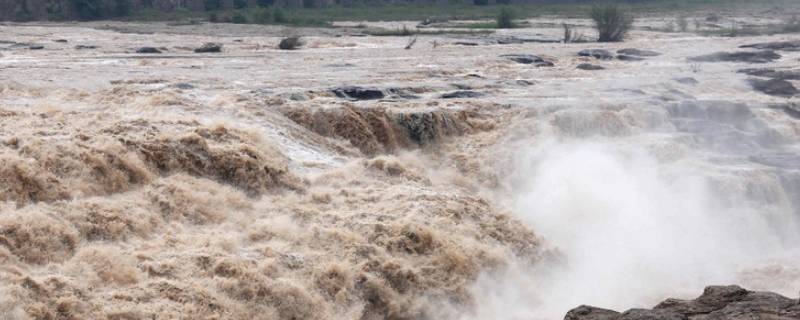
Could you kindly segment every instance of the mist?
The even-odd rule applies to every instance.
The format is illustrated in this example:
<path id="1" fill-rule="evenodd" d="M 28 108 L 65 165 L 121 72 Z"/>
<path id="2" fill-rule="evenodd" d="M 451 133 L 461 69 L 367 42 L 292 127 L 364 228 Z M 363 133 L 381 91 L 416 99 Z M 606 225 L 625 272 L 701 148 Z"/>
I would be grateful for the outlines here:
<path id="1" fill-rule="evenodd" d="M 793 296 L 797 284 L 774 281 L 770 284 L 749 283 L 744 274 L 758 273 L 766 266 L 792 266 L 798 263 L 798 227 L 791 201 L 792 190 L 784 190 L 780 175 L 740 159 L 741 149 L 713 141 L 716 152 L 709 158 L 708 145 L 697 146 L 685 142 L 693 139 L 674 139 L 684 133 L 669 122 L 678 123 L 676 116 L 657 128 L 627 128 L 623 131 L 636 133 L 623 136 L 604 136 L 595 128 L 581 128 L 566 134 L 562 127 L 576 128 L 543 119 L 545 139 L 530 140 L 516 145 L 528 145 L 514 150 L 514 169 L 509 179 L 513 191 L 512 212 L 548 242 L 554 255 L 534 265 L 516 262 L 499 272 L 484 274 L 472 289 L 481 303 L 474 318 L 515 319 L 529 318 L 560 319 L 570 309 L 583 304 L 621 310 L 636 307 L 649 308 L 668 297 L 692 298 L 707 285 L 740 283 Z M 698 138 L 726 121 L 713 120 L 691 135 Z M 748 125 L 749 130 L 769 130 L 759 126 Z M 712 112 L 703 116 L 709 119 L 721 118 Z M 747 144 L 747 139 L 739 139 L 735 145 Z M 719 164 L 720 159 L 728 159 L 728 165 Z M 675 151 L 679 156 L 664 156 Z M 628 109 L 639 115 L 642 110 Z"/>

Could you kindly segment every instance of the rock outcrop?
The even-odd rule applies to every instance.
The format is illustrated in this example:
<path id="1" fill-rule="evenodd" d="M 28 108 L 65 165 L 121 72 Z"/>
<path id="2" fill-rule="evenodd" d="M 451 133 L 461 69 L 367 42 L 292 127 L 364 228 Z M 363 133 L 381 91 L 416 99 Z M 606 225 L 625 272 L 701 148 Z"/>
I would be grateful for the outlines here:
<path id="1" fill-rule="evenodd" d="M 634 48 L 628 48 L 624 49 L 621 49 L 617 51 L 618 54 L 625 55 L 633 56 L 646 57 L 652 57 L 659 56 L 662 54 L 660 53 L 655 51 L 638 49 Z"/>
<path id="2" fill-rule="evenodd" d="M 385 93 L 379 89 L 359 87 L 357 86 L 349 86 L 343 87 L 335 88 L 331 90 L 337 97 L 341 98 L 355 101 L 360 100 L 374 100 L 381 99 L 385 97 Z"/>
<path id="3" fill-rule="evenodd" d="M 781 320 L 800 319 L 800 304 L 797 299 L 791 299 L 775 293 L 750 291 L 734 285 L 729 286 L 710 286 L 706 288 L 701 296 L 693 300 L 668 299 L 658 304 L 652 309 L 631 309 L 621 313 L 616 311 L 583 305 L 569 311 L 563 319 L 568 320 L 724 320 L 741 320 L 760 319 Z"/>
<path id="4" fill-rule="evenodd" d="M 550 67 L 555 66 L 553 62 L 538 56 L 529 54 L 509 54 L 505 55 L 500 56 L 521 64 L 531 64 L 537 67 Z"/>
<path id="5" fill-rule="evenodd" d="M 769 68 L 751 68 L 739 70 L 738 72 L 753 76 L 785 80 L 800 80 L 800 70 L 777 70 Z"/>
<path id="6" fill-rule="evenodd" d="M 751 52 L 747 51 L 739 52 L 719 52 L 711 54 L 689 58 L 689 61 L 696 62 L 734 62 L 757 63 L 768 63 L 780 59 L 782 56 L 770 50 L 763 51 L 759 51 Z"/>
<path id="7" fill-rule="evenodd" d="M 614 56 L 610 51 L 602 49 L 584 49 L 586 50 L 582 50 L 577 54 L 580 56 L 589 57 L 593 57 L 597 59 L 606 60 L 610 60 L 614 58 Z"/>
<path id="8" fill-rule="evenodd" d="M 748 81 L 751 86 L 756 90 L 764 93 L 769 95 L 787 97 L 791 97 L 796 95 L 800 92 L 791 82 L 781 79 L 771 79 L 767 80 L 755 79 L 749 79 Z"/>
<path id="9" fill-rule="evenodd" d="M 796 51 L 800 50 L 800 41 L 794 40 L 796 41 L 773 42 L 759 43 L 747 45 L 739 46 L 742 48 L 749 48 L 762 49 L 775 50 L 792 51 Z"/>
<path id="10" fill-rule="evenodd" d="M 218 53 L 222 51 L 222 46 L 224 45 L 217 43 L 205 43 L 200 47 L 195 49 L 194 52 L 197 53 Z"/>
<path id="11" fill-rule="evenodd" d="M 590 71 L 600 70 L 604 70 L 605 68 L 602 66 L 586 63 L 581 63 L 583 64 L 579 64 L 576 68 L 578 69 Z"/>

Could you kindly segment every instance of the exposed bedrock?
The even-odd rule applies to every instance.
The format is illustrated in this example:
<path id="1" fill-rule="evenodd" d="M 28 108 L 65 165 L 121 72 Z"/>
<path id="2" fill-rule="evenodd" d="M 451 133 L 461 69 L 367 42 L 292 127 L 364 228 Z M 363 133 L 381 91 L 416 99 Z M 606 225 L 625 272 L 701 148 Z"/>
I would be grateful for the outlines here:
<path id="1" fill-rule="evenodd" d="M 747 51 L 739 52 L 719 52 L 711 54 L 689 58 L 689 61 L 696 62 L 733 62 L 756 63 L 768 63 L 779 59 L 783 56 L 773 51 L 769 50 L 759 51 L 751 52 Z"/>
<path id="2" fill-rule="evenodd" d="M 741 48 L 747 48 L 764 49 L 775 50 L 792 51 L 796 51 L 800 50 L 800 41 L 795 40 L 795 41 L 771 42 L 759 43 L 741 46 Z"/>
<path id="3" fill-rule="evenodd" d="M 797 95 L 800 91 L 790 82 L 785 80 L 779 79 L 771 79 L 767 80 L 755 79 L 749 79 L 748 82 L 755 90 L 762 92 L 769 95 L 785 97 L 791 97 Z"/>
<path id="4" fill-rule="evenodd" d="M 800 319 L 800 304 L 797 299 L 791 299 L 775 293 L 750 291 L 735 285 L 729 286 L 712 286 L 706 287 L 702 295 L 694 300 L 667 299 L 651 309 L 631 309 L 621 313 L 616 311 L 583 305 L 569 311 L 563 319 L 567 320 L 702 320 L 739 320 L 762 319 L 779 320 Z"/>
<path id="5" fill-rule="evenodd" d="M 614 58 L 614 56 L 610 51 L 602 49 L 584 49 L 586 50 L 581 50 L 578 54 L 579 56 L 588 57 L 593 57 L 597 59 L 604 60 L 610 60 Z"/>

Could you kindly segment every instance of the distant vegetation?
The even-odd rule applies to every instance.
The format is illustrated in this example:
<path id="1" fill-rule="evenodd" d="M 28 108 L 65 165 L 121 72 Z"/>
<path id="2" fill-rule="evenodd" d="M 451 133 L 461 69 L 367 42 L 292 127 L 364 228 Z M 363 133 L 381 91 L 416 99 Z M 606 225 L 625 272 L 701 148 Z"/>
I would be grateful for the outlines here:
<path id="1" fill-rule="evenodd" d="M 116 0 L 112 1 L 94 0 L 70 0 L 69 2 L 80 20 L 94 20 L 127 16 L 131 14 L 132 8 L 130 0 Z M 63 17 L 63 12 L 57 12 L 62 17 Z M 48 13 L 55 14 L 56 12 L 50 12 Z"/>
<path id="2" fill-rule="evenodd" d="M 625 37 L 633 25 L 634 19 L 631 15 L 623 10 L 620 6 L 613 4 L 597 5 L 592 7 L 590 16 L 594 23 L 598 34 L 598 42 L 616 42 L 623 41 Z"/>
<path id="3" fill-rule="evenodd" d="M 445 1 L 419 0 L 394 2 L 383 0 L 352 0 L 332 2 L 320 0 L 179 0 L 28 0 L 18 2 L 12 11 L 0 12 L 0 19 L 25 21 L 35 19 L 65 20 L 69 19 L 88 20 L 116 19 L 145 21 L 206 20 L 214 22 L 272 24 L 299 26 L 327 26 L 336 21 L 420 21 L 428 19 L 437 20 L 491 20 L 475 24 L 475 29 L 491 29 L 509 26 L 504 23 L 501 27 L 499 18 L 511 12 L 514 18 L 521 19 L 543 15 L 559 15 L 569 17 L 582 17 L 592 6 L 593 0 L 523 0 L 519 1 L 501 0 L 449 0 Z M 682 13 L 702 11 L 720 7 L 728 9 L 754 7 L 781 7 L 787 4 L 797 3 L 790 0 L 596 0 L 605 3 L 618 3 L 631 13 Z M 676 20 L 675 24 L 678 30 L 682 29 L 686 21 Z M 787 31 L 799 25 L 787 24 Z M 161 7 L 169 7 L 173 10 L 162 10 Z M 43 5 L 29 5 L 38 1 Z"/>
<path id="4" fill-rule="evenodd" d="M 755 36 L 800 33 L 800 19 L 795 15 L 781 23 L 777 23 L 757 26 L 745 25 L 741 25 L 737 20 L 732 20 L 722 24 L 727 27 L 701 30 L 697 30 L 698 33 L 708 36 L 721 36 L 732 37 Z"/>
<path id="5" fill-rule="evenodd" d="M 496 19 L 496 23 L 498 28 L 506 29 L 509 28 L 514 28 L 515 26 L 513 19 L 514 19 L 512 12 L 510 9 L 503 7 L 505 8 L 502 8 Z"/>

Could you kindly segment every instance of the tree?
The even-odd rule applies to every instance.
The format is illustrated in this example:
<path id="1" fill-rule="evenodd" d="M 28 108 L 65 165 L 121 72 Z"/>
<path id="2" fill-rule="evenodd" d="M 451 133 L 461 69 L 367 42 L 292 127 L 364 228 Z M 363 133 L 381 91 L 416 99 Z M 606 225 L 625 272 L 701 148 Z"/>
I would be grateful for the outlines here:
<path id="1" fill-rule="evenodd" d="M 105 9 L 102 0 L 71 0 L 72 5 L 80 20 L 94 20 L 101 19 L 105 17 Z"/>
<path id="2" fill-rule="evenodd" d="M 205 0 L 204 3 L 204 7 L 206 11 L 212 11 L 221 9 L 222 5 L 220 0 Z"/>
<path id="3" fill-rule="evenodd" d="M 496 23 L 498 28 L 506 29 L 508 28 L 512 28 L 515 26 L 513 20 L 513 15 L 511 11 L 507 8 L 503 7 L 500 12 L 496 18 Z"/>
<path id="4" fill-rule="evenodd" d="M 590 18 L 595 22 L 595 27 L 598 32 L 598 42 L 618 42 L 623 41 L 629 30 L 631 29 L 634 19 L 621 9 L 618 5 L 612 4 L 606 5 L 596 5 L 591 8 Z"/>

